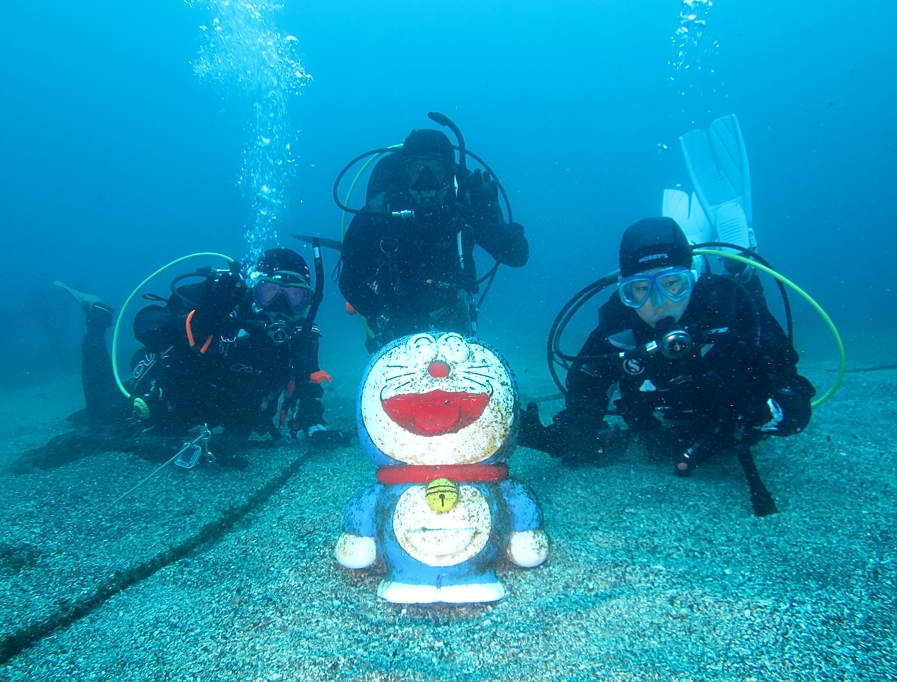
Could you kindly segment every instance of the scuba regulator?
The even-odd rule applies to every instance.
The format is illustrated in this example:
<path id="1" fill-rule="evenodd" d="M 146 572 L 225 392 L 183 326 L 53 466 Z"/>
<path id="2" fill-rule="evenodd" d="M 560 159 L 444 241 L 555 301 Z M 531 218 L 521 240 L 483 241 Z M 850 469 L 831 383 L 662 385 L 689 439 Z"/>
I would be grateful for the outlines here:
<path id="1" fill-rule="evenodd" d="M 655 331 L 659 333 L 659 340 L 653 341 L 644 349 L 650 353 L 659 352 L 665 357 L 673 360 L 681 358 L 689 354 L 694 346 L 692 337 L 686 328 L 679 326 L 673 318 L 667 317 L 659 321 L 655 327 Z"/>

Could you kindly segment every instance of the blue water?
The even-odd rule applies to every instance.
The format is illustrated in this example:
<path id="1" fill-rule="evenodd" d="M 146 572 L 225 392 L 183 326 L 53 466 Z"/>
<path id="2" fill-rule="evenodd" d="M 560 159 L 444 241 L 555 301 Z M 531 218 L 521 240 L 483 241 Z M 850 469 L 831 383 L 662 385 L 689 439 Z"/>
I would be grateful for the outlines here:
<path id="1" fill-rule="evenodd" d="M 201 78 L 196 68 L 212 13 L 203 2 L 7 2 L 0 53 L 0 218 L 4 243 L 0 310 L 7 325 L 0 343 L 0 377 L 28 382 L 51 372 L 77 372 L 81 320 L 53 279 L 90 291 L 118 306 L 142 278 L 171 259 L 202 249 L 243 256 L 274 237 L 292 247 L 291 231 L 338 237 L 340 213 L 331 200 L 332 181 L 345 162 L 364 150 L 400 142 L 412 128 L 429 126 L 426 111 L 440 110 L 458 122 L 470 148 L 486 158 L 501 176 L 530 240 L 533 258 L 523 270 L 503 268 L 481 315 L 483 335 L 516 356 L 537 358 L 554 313 L 576 290 L 615 267 L 617 239 L 629 222 L 659 212 L 662 190 L 689 182 L 676 137 L 728 113 L 738 114 L 749 152 L 753 181 L 754 225 L 763 255 L 809 291 L 831 313 L 858 357 L 891 343 L 895 333 L 897 222 L 893 205 L 897 183 L 897 55 L 892 34 L 897 8 L 891 0 L 754 3 L 718 0 L 710 7 L 695 1 L 702 34 L 683 43 L 680 14 L 691 9 L 676 0 L 536 2 L 286 1 L 283 10 L 268 12 L 269 27 L 298 41 L 278 58 L 297 60 L 313 79 L 274 106 L 263 94 L 240 88 L 233 74 Z M 330 282 L 322 312 L 325 363 L 343 351 L 363 362 L 361 330 L 345 315 L 336 286 Z M 260 102 L 276 119 L 279 162 L 251 157 L 259 138 L 251 116 Z M 835 354 L 825 329 L 808 306 L 797 304 L 798 346 Z M 277 201 L 262 215 L 258 195 L 270 172 Z M 545 372 L 535 360 L 527 372 Z"/>

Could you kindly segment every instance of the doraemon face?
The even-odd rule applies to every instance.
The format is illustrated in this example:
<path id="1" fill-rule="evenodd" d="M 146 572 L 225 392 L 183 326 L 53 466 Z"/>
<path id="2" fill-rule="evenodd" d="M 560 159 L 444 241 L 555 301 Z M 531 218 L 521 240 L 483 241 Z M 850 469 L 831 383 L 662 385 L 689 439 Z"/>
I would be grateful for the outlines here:
<path id="1" fill-rule="evenodd" d="M 362 382 L 358 404 L 359 430 L 361 441 L 367 453 L 377 464 L 404 463 L 416 465 L 466 464 L 503 459 L 510 448 L 517 405 L 516 384 L 505 362 L 490 348 L 454 333 L 442 334 L 415 334 L 387 345 L 372 361 Z"/>

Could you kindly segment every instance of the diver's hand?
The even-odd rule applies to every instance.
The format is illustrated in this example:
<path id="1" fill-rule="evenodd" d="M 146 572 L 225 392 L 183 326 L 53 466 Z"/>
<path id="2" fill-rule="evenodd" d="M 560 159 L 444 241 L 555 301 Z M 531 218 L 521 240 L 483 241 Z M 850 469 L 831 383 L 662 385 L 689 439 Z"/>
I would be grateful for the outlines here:
<path id="1" fill-rule="evenodd" d="M 812 416 L 811 400 L 816 393 L 815 389 L 807 379 L 798 375 L 787 382 L 779 383 L 769 401 L 778 407 L 780 418 L 774 426 L 774 434 L 782 436 L 789 436 L 803 431 L 809 423 Z"/>
<path id="2" fill-rule="evenodd" d="M 538 404 L 534 402 L 530 402 L 520 418 L 520 430 L 518 438 L 519 445 L 548 453 L 550 451 L 549 434 L 548 428 L 542 424 L 540 417 Z"/>
<path id="3" fill-rule="evenodd" d="M 631 432 L 627 429 L 621 429 L 616 426 L 612 427 L 606 424 L 596 431 L 574 431 L 569 434 L 566 446 L 559 456 L 566 466 L 576 467 L 588 464 L 599 464 L 610 461 L 624 453 L 631 440 Z"/>
<path id="4" fill-rule="evenodd" d="M 348 444 L 349 439 L 345 434 L 338 430 L 328 430 L 322 425 L 318 424 L 307 428 L 307 439 L 310 446 L 318 450 L 331 450 Z"/>
<path id="5" fill-rule="evenodd" d="M 471 217 L 471 221 L 474 225 L 495 222 L 496 215 L 500 215 L 500 208 L 498 204 L 498 184 L 491 173 L 483 173 L 480 169 L 476 169 L 468 178 L 468 187 Z"/>
<path id="6" fill-rule="evenodd" d="M 568 466 L 580 466 L 584 464 L 607 461 L 621 455 L 627 448 L 631 439 L 631 434 L 629 430 L 612 427 L 602 421 L 598 428 L 585 425 L 565 411 L 556 415 L 552 424 L 548 426 L 542 425 L 537 403 L 530 403 L 521 417 L 520 445 L 545 452 L 551 456 L 560 459 Z"/>
<path id="7" fill-rule="evenodd" d="M 762 404 L 758 405 L 745 416 L 745 422 L 752 427 L 745 435 L 747 444 L 755 443 L 765 435 L 788 436 L 801 432 L 806 428 L 812 416 L 811 400 L 815 393 L 815 389 L 806 378 L 798 375 L 785 382 L 772 377 L 774 388 L 771 396 Z"/>
<path id="8" fill-rule="evenodd" d="M 225 331 L 232 325 L 231 314 L 240 302 L 245 294 L 246 287 L 242 277 L 238 272 L 233 270 L 223 273 L 217 277 L 209 277 L 205 283 L 205 287 L 195 312 L 193 321 L 201 331 L 202 335 L 216 335 Z"/>

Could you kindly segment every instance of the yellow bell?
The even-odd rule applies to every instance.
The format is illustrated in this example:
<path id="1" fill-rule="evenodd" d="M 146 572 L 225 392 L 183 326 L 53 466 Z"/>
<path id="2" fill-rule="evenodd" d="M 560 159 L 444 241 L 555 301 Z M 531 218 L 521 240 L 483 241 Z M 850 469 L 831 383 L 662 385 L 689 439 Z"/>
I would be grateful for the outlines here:
<path id="1" fill-rule="evenodd" d="M 428 505 L 434 512 L 439 513 L 447 512 L 453 509 L 458 500 L 459 492 L 459 485 L 450 479 L 440 478 L 432 481 L 427 485 L 426 492 L 426 500 Z"/>

